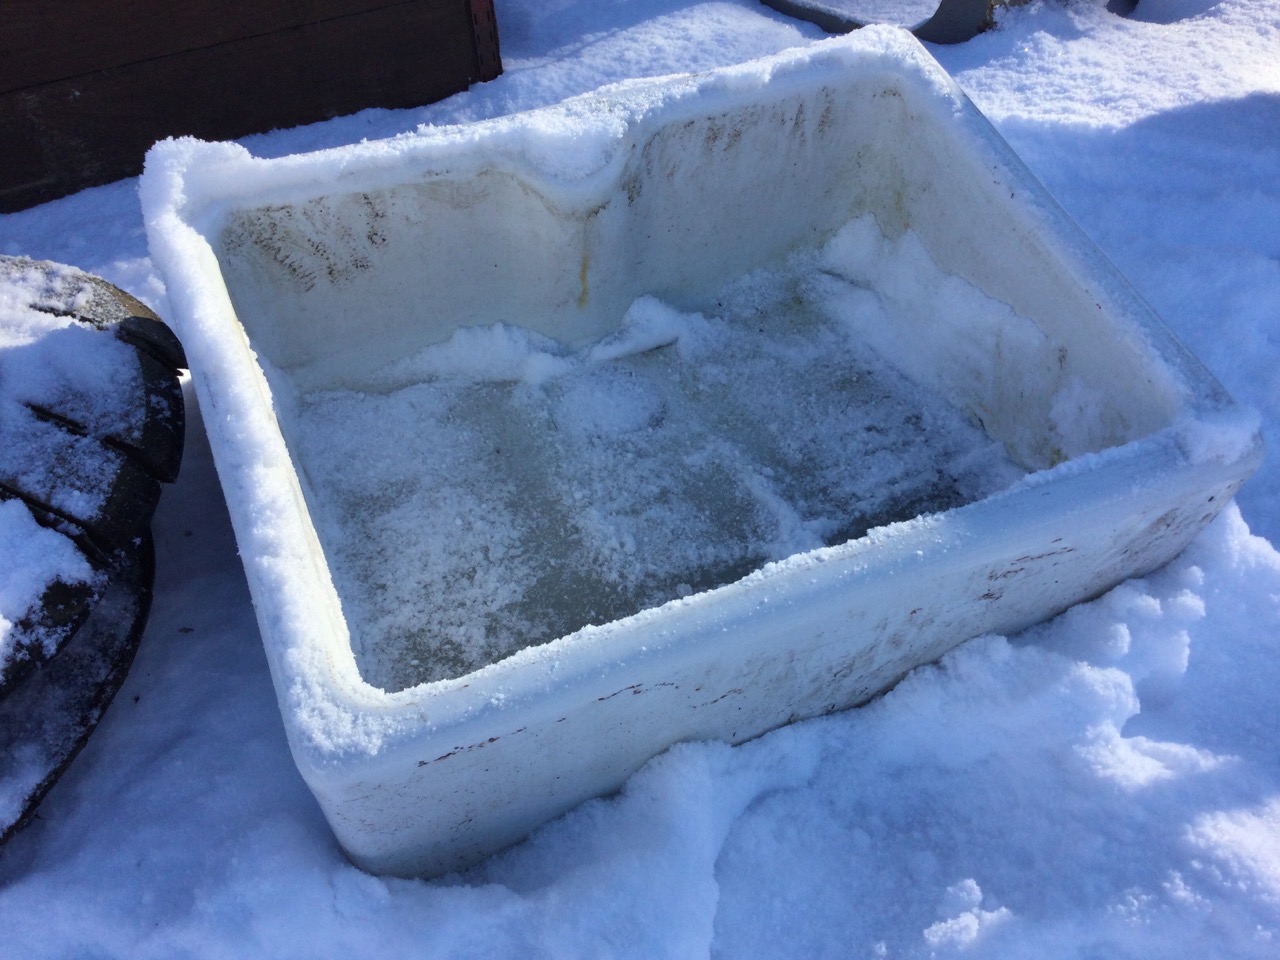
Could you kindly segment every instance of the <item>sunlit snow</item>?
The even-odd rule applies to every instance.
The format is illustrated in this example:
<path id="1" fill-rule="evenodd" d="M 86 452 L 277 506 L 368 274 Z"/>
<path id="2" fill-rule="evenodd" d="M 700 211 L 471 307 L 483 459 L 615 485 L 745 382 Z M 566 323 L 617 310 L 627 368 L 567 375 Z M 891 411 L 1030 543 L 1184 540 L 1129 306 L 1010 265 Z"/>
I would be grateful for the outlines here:
<path id="1" fill-rule="evenodd" d="M 740 747 L 685 743 L 654 759 L 615 796 L 588 802 L 465 875 L 429 882 L 372 878 L 348 864 L 293 765 L 199 413 L 192 407 L 184 472 L 156 514 L 158 575 L 152 616 L 132 672 L 97 732 L 26 829 L 0 850 L 0 955 L 27 958 L 131 957 L 796 957 L 1275 957 L 1280 947 L 1280 697 L 1275 649 L 1280 621 L 1280 474 L 1273 455 L 1232 505 L 1171 564 L 1015 637 L 979 637 L 866 707 L 781 729 Z M 997 29 L 961 46 L 931 49 L 1035 172 L 1237 399 L 1257 409 L 1272 450 L 1280 441 L 1280 0 L 1142 0 L 1130 21 L 1106 12 L 1104 0 L 1038 0 L 1000 13 Z M 497 0 L 506 74 L 437 105 L 400 112 L 377 111 L 244 140 L 251 152 L 280 155 L 542 106 L 620 79 L 705 69 L 811 42 L 821 35 L 750 0 Z M 679 372 L 678 354 L 714 332 L 715 320 L 654 306 L 636 348 L 550 358 L 555 376 L 526 375 L 537 343 L 510 344 L 518 369 L 499 400 L 553 417 L 582 378 L 606 377 L 627 400 L 570 436 L 623 435 Z M 148 258 L 134 180 L 95 189 L 0 219 L 0 251 L 63 261 L 103 275 L 166 313 L 165 289 Z M 26 570 L 68 562 L 58 547 L 5 531 Z M 610 542 L 624 546 L 630 515 L 623 488 Z M 341 396 L 314 395 L 314 409 L 346 417 Z M 415 362 L 456 365 L 473 355 L 458 344 L 454 356 L 416 357 Z M 681 574 L 671 570 L 663 588 L 680 592 Z M 1061 415 L 1085 417 L 1082 399 Z"/>

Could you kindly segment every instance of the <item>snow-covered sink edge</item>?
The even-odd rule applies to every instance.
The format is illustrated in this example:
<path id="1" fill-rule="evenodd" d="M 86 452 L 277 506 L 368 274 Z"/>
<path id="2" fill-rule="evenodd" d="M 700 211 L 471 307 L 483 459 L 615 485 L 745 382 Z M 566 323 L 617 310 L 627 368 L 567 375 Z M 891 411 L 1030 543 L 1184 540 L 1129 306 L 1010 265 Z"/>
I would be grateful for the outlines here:
<path id="1" fill-rule="evenodd" d="M 1057 207 L 944 73 L 904 31 L 871 28 L 854 36 L 703 76 L 627 83 L 536 113 L 310 155 L 258 161 L 236 146 L 179 141 L 159 145 L 149 156 L 141 190 L 152 257 L 165 277 L 174 324 L 184 342 L 243 559 L 294 756 L 348 854 L 366 869 L 409 875 L 457 868 L 524 836 L 532 827 L 586 798 L 615 788 L 648 757 L 679 740 L 715 738 L 739 742 L 786 722 L 864 701 L 922 662 L 979 633 L 1013 631 L 1168 561 L 1226 502 L 1262 459 L 1257 430 Z M 294 466 L 279 430 L 268 379 L 281 354 L 269 358 L 245 335 L 225 279 L 226 223 L 239 212 L 391 190 L 400 184 L 499 173 L 530 183 L 567 208 L 599 206 L 623 186 L 632 154 L 658 134 L 773 98 L 845 105 L 860 82 L 875 84 L 909 106 L 911 131 L 937 128 L 956 162 L 952 182 L 973 186 L 962 199 L 932 179 L 875 210 L 885 232 L 970 230 L 973 243 L 930 247 L 940 264 L 1050 326 L 1077 338 L 1069 360 L 1133 399 L 1110 429 L 1113 439 L 982 502 L 875 531 L 861 540 L 789 559 L 731 585 L 528 650 L 462 678 L 388 694 L 362 681 Z M 776 252 L 742 238 L 742 248 L 708 271 L 722 278 Z M 1052 258 L 1054 277 L 999 266 L 1026 246 Z M 286 357 L 304 375 L 335 376 L 331 357 Z M 625 304 L 639 292 L 623 285 L 592 296 Z M 978 228 L 992 209 L 1004 225 L 996 238 Z M 886 355 L 909 348 L 890 334 L 874 345 Z M 585 320 L 586 335 L 603 333 L 602 312 Z M 1025 446 L 1023 459 L 1045 461 L 1045 451 Z M 651 269 L 679 269 L 686 256 Z M 1111 371 L 1132 370 L 1133 387 Z M 956 199 L 960 212 L 934 214 Z M 1001 438 L 1017 447 L 1016 428 Z"/>

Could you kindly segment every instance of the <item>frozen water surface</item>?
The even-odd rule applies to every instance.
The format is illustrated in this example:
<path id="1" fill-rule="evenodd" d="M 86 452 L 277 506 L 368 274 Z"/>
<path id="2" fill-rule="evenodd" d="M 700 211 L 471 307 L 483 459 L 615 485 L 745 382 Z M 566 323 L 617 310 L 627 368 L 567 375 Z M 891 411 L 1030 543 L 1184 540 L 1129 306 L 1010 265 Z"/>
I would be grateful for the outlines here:
<path id="1" fill-rule="evenodd" d="M 521 649 L 739 579 L 768 562 L 859 536 L 872 527 L 969 502 L 1007 485 L 1018 472 L 988 437 L 945 401 L 909 381 L 857 344 L 839 301 L 848 284 L 817 270 L 815 253 L 731 284 L 703 313 L 682 313 L 650 297 L 636 301 L 617 333 L 577 353 L 511 325 L 467 330 L 383 371 L 367 391 L 316 391 L 302 398 L 294 442 L 361 669 L 369 682 L 390 690 L 463 674 Z"/>

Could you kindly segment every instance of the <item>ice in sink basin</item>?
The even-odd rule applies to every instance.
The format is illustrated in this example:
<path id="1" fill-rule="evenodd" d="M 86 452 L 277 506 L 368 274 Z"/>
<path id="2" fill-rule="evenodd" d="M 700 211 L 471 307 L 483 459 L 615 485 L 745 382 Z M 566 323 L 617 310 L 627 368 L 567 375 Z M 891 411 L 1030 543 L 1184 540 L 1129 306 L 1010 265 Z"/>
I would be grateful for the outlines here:
<path id="1" fill-rule="evenodd" d="M 881 312 L 887 298 L 822 270 L 821 258 L 811 254 L 750 274 L 720 291 L 709 313 L 684 313 L 648 296 L 635 302 L 616 334 L 575 351 L 512 326 L 473 327 L 369 377 L 369 389 L 315 390 L 304 396 L 297 413 L 295 458 L 309 482 L 310 502 L 366 680 L 389 691 L 468 673 L 521 649 L 739 579 L 766 563 L 863 535 L 869 528 L 964 504 L 1008 486 L 1022 471 L 970 420 L 929 389 L 912 383 L 860 344 L 848 313 Z M 954 315 L 1002 309 L 972 289 L 930 309 Z M 937 267 L 917 252 L 915 288 L 937 287 Z M 879 237 L 873 221 L 847 229 Z"/>
<path id="2" fill-rule="evenodd" d="M 365 869 L 403 875 L 439 873 L 473 863 L 586 798 L 616 789 L 647 759 L 681 739 L 745 740 L 786 722 L 867 701 L 914 667 L 981 633 L 1015 631 L 1169 560 L 1221 508 L 1261 459 L 1252 423 L 1053 201 L 924 49 L 904 30 L 874 28 L 710 74 L 624 83 L 543 111 L 311 154 L 262 161 L 234 145 L 173 141 L 153 149 L 140 187 L 152 257 L 163 274 L 245 566 L 294 759 L 347 853 Z"/>

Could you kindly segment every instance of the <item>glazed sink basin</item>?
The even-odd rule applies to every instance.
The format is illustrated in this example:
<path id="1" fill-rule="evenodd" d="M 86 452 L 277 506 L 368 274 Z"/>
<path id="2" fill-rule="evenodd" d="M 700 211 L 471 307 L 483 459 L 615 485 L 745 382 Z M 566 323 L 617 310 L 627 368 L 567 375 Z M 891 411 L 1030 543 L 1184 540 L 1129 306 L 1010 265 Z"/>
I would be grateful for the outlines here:
<path id="1" fill-rule="evenodd" d="M 1262 457 L 1256 428 L 1038 184 L 946 74 L 906 31 L 877 28 L 714 73 L 625 83 L 540 111 L 317 153 L 263 161 L 234 145 L 167 141 L 151 151 L 141 189 L 152 256 L 165 278 L 243 558 L 293 755 L 346 852 L 366 870 L 410 876 L 461 869 L 583 800 L 615 789 L 648 758 L 683 739 L 745 740 L 787 722 L 862 703 L 970 636 L 1018 630 L 1170 560 L 1229 499 Z"/>

